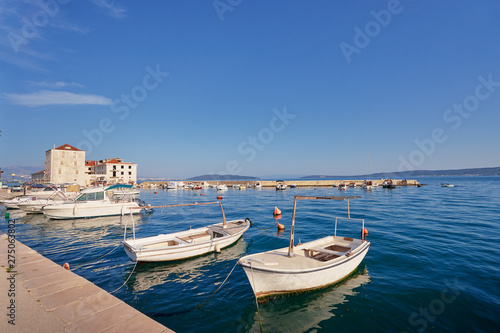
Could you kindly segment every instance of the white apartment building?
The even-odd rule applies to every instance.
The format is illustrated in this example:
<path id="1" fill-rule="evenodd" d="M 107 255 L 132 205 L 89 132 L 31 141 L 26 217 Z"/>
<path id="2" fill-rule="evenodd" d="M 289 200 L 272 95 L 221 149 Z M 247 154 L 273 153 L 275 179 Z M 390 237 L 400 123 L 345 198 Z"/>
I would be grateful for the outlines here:
<path id="1" fill-rule="evenodd" d="M 99 183 L 112 184 L 130 184 L 135 185 L 137 181 L 137 164 L 124 162 L 119 158 L 113 158 L 104 160 L 96 161 L 94 168 L 96 178 Z"/>

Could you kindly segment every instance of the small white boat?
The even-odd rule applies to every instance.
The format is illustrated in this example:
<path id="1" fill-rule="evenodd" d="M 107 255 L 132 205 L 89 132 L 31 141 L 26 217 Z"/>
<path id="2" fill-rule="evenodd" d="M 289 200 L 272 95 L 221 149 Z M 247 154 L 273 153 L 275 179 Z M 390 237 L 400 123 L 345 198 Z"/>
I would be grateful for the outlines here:
<path id="1" fill-rule="evenodd" d="M 135 262 L 150 262 L 171 261 L 185 259 L 220 250 L 236 242 L 250 226 L 250 219 L 231 221 L 227 222 L 220 201 L 218 202 L 200 203 L 162 206 L 154 206 L 151 208 L 157 208 L 186 206 L 215 204 L 219 203 L 222 213 L 223 220 L 222 223 L 213 224 L 208 226 L 169 234 L 161 234 L 157 236 L 137 239 L 135 237 L 127 241 L 125 234 L 123 243 L 125 251 L 131 260 Z"/>
<path id="2" fill-rule="evenodd" d="M 262 183 L 261 182 L 257 182 L 254 187 L 256 189 L 262 189 Z"/>
<path id="3" fill-rule="evenodd" d="M 396 188 L 396 184 L 394 183 L 392 179 L 387 179 L 382 183 L 382 187 L 385 188 L 391 189 Z"/>
<path id="4" fill-rule="evenodd" d="M 240 190 L 245 190 L 246 188 L 246 186 L 244 185 L 239 185 L 238 188 Z"/>
<path id="5" fill-rule="evenodd" d="M 194 183 L 189 182 L 187 185 L 184 185 L 184 189 L 194 189 L 195 187 Z"/>
<path id="6" fill-rule="evenodd" d="M 31 197 L 25 196 L 20 196 L 10 199 L 2 200 L 1 203 L 8 209 L 19 209 L 19 208 L 18 204 L 31 200 Z"/>
<path id="7" fill-rule="evenodd" d="M 442 183 L 441 186 L 444 187 L 454 187 L 455 185 L 454 184 L 446 183 Z"/>
<path id="8" fill-rule="evenodd" d="M 177 183 L 175 182 L 169 182 L 166 187 L 168 189 L 177 189 Z"/>
<path id="9" fill-rule="evenodd" d="M 128 187 L 128 184 L 127 187 L 120 187 L 110 190 L 115 197 L 122 196 L 129 196 L 134 198 L 140 195 L 140 190 L 132 187 Z"/>
<path id="10" fill-rule="evenodd" d="M 223 191 L 228 190 L 228 189 L 227 185 L 223 184 L 217 184 L 216 186 L 216 190 L 219 191 Z"/>
<path id="11" fill-rule="evenodd" d="M 335 218 L 335 232 L 333 236 L 329 236 L 301 244 L 295 245 L 294 238 L 295 215 L 297 200 L 302 199 L 314 200 L 318 199 L 337 200 L 346 200 L 349 207 L 349 199 L 360 198 L 360 196 L 326 196 L 322 197 L 300 196 L 295 196 L 290 233 L 289 247 L 245 256 L 237 262 L 245 271 L 254 293 L 257 298 L 261 298 L 279 294 L 295 293 L 324 287 L 335 283 L 345 278 L 355 270 L 361 262 L 368 251 L 370 244 L 365 238 L 364 220 L 350 218 L 349 209 L 347 218 Z M 348 237 L 337 236 L 337 224 L 340 219 L 354 220 L 362 222 L 362 235 L 360 240 Z"/>
<path id="12" fill-rule="evenodd" d="M 286 190 L 287 186 L 283 180 L 279 180 L 275 182 L 277 183 L 276 186 L 276 190 Z"/>
<path id="13" fill-rule="evenodd" d="M 346 184 L 344 183 L 340 183 L 338 186 L 338 190 L 346 190 Z"/>
<path id="14" fill-rule="evenodd" d="M 27 213 L 33 214 L 42 213 L 42 208 L 49 205 L 55 205 L 59 204 L 71 199 L 63 191 L 58 190 L 54 192 L 53 191 L 51 196 L 47 198 L 41 198 L 34 196 L 31 197 L 31 200 L 27 200 L 23 202 L 16 204 L 20 209 Z"/>
<path id="15" fill-rule="evenodd" d="M 123 185 L 117 184 L 105 188 L 101 187 L 89 188 L 82 191 L 74 200 L 55 205 L 46 206 L 42 208 L 42 212 L 49 218 L 54 219 L 66 219 L 87 218 L 104 216 L 123 215 L 131 213 L 130 208 L 140 208 L 133 210 L 133 213 L 140 213 L 140 209 L 147 209 L 148 207 L 143 201 L 132 196 L 119 195 L 117 196 L 113 194 L 113 190 L 119 189 L 121 187 L 125 187 L 132 188 L 132 185 Z"/>
<path id="16" fill-rule="evenodd" d="M 361 186 L 363 189 L 368 190 L 372 190 L 374 186 L 373 187 L 373 182 L 370 180 L 364 180 Z"/>
<path id="17" fill-rule="evenodd" d="M 201 183 L 201 187 L 205 189 L 209 188 L 210 186 L 211 185 L 207 182 L 205 181 Z"/>

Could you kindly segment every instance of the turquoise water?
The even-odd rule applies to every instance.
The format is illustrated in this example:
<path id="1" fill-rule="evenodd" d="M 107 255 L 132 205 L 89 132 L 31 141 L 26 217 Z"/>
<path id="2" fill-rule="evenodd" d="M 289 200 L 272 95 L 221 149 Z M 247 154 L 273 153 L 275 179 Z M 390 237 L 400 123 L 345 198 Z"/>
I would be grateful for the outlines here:
<path id="1" fill-rule="evenodd" d="M 357 332 L 491 332 L 500 331 L 500 177 L 430 177 L 418 179 L 429 185 L 421 187 L 404 187 L 390 190 L 379 188 L 369 192 L 359 189 L 349 189 L 344 193 L 332 188 L 273 190 L 229 190 L 223 193 L 223 204 L 228 220 L 248 217 L 260 228 L 274 226 L 273 210 L 276 205 L 282 210 L 286 231 L 278 234 L 275 227 L 264 231 L 253 227 L 233 246 L 218 253 L 174 263 L 139 264 L 125 285 L 114 294 L 122 300 L 177 332 L 259 332 L 259 317 L 251 288 L 241 267 L 237 266 L 221 289 L 199 309 L 192 309 L 206 300 L 219 287 L 239 258 L 244 255 L 287 246 L 294 195 L 362 195 L 361 199 L 351 200 L 351 217 L 364 218 L 371 247 L 363 262 L 351 277 L 332 287 L 299 295 L 274 299 L 258 306 L 264 332 L 314 332 L 318 331 Z M 19 240 L 59 264 L 69 263 L 73 271 L 110 292 L 120 287 L 129 276 L 134 266 L 121 247 L 109 254 L 122 240 L 125 223 L 130 224 L 130 216 L 67 221 L 47 220 L 38 215 L 19 217 L 16 231 Z M 164 208 L 136 219 L 136 236 L 143 237 L 183 230 L 220 221 L 220 209 L 214 205 L 182 208 Z M 303 242 L 333 234 L 334 216 L 346 216 L 345 202 L 317 202 L 299 201 L 297 211 L 295 239 Z M 218 192 L 208 189 L 200 191 L 187 191 L 143 190 L 140 198 L 153 205 L 215 201 Z M 342 235 L 359 236 L 360 224 L 341 224 Z M 454 183 L 454 188 L 441 188 L 441 182 Z M 0 229 L 6 232 L 6 224 L 2 221 Z M 12 219 L 17 214 L 10 210 Z"/>

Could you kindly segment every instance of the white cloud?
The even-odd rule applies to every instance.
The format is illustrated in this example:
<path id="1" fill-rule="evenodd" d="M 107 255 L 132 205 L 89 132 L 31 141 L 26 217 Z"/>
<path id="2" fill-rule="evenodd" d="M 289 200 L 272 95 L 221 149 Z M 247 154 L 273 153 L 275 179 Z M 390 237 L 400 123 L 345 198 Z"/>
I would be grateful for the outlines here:
<path id="1" fill-rule="evenodd" d="M 106 0 L 91 0 L 94 4 L 102 8 L 106 9 L 108 14 L 112 17 L 120 19 L 126 17 L 126 10 L 116 5 L 110 1 Z"/>
<path id="2" fill-rule="evenodd" d="M 84 88 L 85 86 L 81 84 L 74 82 L 66 82 L 62 81 L 54 82 L 49 82 L 45 81 L 39 82 L 34 81 L 30 81 L 28 82 L 30 86 L 40 87 L 52 89 L 60 89 L 68 87 L 73 87 Z"/>
<path id="3" fill-rule="evenodd" d="M 67 92 L 42 90 L 37 92 L 28 94 L 22 94 L 4 93 L 2 97 L 13 104 L 30 107 L 34 107 L 52 105 L 112 105 L 112 100 L 106 97 L 97 95 L 87 94 L 78 94 Z"/>

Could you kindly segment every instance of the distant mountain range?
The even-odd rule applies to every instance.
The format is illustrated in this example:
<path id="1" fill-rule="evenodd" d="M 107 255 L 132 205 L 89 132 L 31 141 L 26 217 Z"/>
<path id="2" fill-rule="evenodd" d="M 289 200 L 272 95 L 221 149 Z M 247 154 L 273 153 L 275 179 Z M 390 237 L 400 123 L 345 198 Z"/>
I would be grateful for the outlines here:
<path id="1" fill-rule="evenodd" d="M 345 176 L 313 175 L 303 177 L 300 179 L 333 179 L 353 177 L 354 178 L 365 178 L 369 177 L 374 178 L 393 178 L 391 177 L 406 178 L 424 177 L 435 176 L 491 176 L 500 175 L 500 167 L 491 167 L 489 168 L 471 168 L 467 169 L 445 170 L 420 170 L 397 172 L 390 172 L 376 173 L 369 175 Z"/>
<path id="2" fill-rule="evenodd" d="M 207 175 L 203 175 L 190 178 L 186 180 L 199 181 L 205 180 L 203 181 L 210 180 L 214 181 L 217 180 L 250 180 L 259 179 L 259 178 L 251 176 L 233 175 L 228 174 L 228 175 L 209 174 Z"/>
<path id="3" fill-rule="evenodd" d="M 15 178 L 19 180 L 21 176 L 24 176 L 24 181 L 29 181 L 29 177 L 32 175 L 30 174 L 41 171 L 45 169 L 44 166 L 9 166 L 5 167 L 2 167 L 1 170 L 3 171 L 2 178 L 5 182 L 12 179 L 12 174 L 15 174 Z"/>

